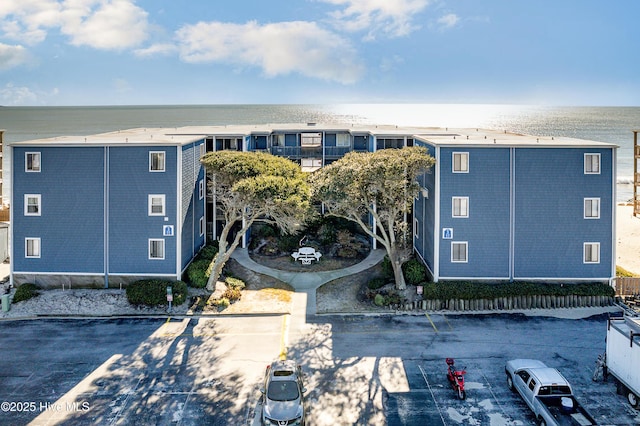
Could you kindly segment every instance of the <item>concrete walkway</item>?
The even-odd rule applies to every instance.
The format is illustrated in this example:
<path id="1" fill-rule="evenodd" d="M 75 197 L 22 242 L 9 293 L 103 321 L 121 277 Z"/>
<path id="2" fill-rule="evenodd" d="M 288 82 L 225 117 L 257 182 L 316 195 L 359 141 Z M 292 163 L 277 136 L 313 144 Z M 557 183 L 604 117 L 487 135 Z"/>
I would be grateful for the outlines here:
<path id="1" fill-rule="evenodd" d="M 237 248 L 233 253 L 231 257 L 246 268 L 258 273 L 276 278 L 292 286 L 297 293 L 304 293 L 307 297 L 294 297 L 294 312 L 301 308 L 299 304 L 306 303 L 306 315 L 316 315 L 316 289 L 326 283 L 346 276 L 355 274 L 370 268 L 381 262 L 387 251 L 380 249 L 372 250 L 368 256 L 362 262 L 343 269 L 329 271 L 309 272 L 300 272 L 277 270 L 258 263 L 251 259 L 246 248 Z"/>

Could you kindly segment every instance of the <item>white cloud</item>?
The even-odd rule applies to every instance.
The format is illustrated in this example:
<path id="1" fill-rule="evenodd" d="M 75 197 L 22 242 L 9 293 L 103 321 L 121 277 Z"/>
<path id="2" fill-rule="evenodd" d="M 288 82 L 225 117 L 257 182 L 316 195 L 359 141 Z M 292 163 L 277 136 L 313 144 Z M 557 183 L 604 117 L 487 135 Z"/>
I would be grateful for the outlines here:
<path id="1" fill-rule="evenodd" d="M 444 30 L 449 29 L 454 27 L 459 23 L 460 19 L 457 15 L 453 13 L 449 13 L 441 17 L 436 21 L 438 26 L 440 30 Z"/>
<path id="2" fill-rule="evenodd" d="M 133 0 L 2 0 L 0 7 L 0 29 L 4 36 L 28 44 L 36 44 L 44 41 L 49 31 L 56 29 L 68 37 L 72 45 L 84 45 L 98 49 L 115 50 L 130 48 L 140 45 L 146 39 L 149 28 L 146 11 L 135 5 Z"/>
<path id="3" fill-rule="evenodd" d="M 398 37 L 407 35 L 418 27 L 413 23 L 416 15 L 422 11 L 430 4 L 431 0 L 318 0 L 327 3 L 342 6 L 343 9 L 330 14 L 335 20 L 336 27 L 350 32 L 367 31 L 366 39 L 374 39 L 379 33 L 392 37 Z"/>
<path id="4" fill-rule="evenodd" d="M 177 52 L 179 48 L 175 45 L 170 43 L 159 43 L 151 45 L 147 48 L 137 49 L 134 52 L 137 56 L 142 57 L 161 56 L 165 56 L 170 55 Z"/>
<path id="5" fill-rule="evenodd" d="M 0 70 L 5 70 L 19 66 L 24 64 L 29 61 L 29 55 L 26 50 L 23 46 L 15 45 L 7 45 L 0 42 Z"/>
<path id="6" fill-rule="evenodd" d="M 19 105 L 32 105 L 37 104 L 38 96 L 27 87 L 17 87 L 10 83 L 7 83 L 4 88 L 0 88 L 0 103 L 4 105 L 16 106 Z"/>
<path id="7" fill-rule="evenodd" d="M 336 81 L 347 84 L 357 81 L 363 70 L 350 43 L 336 34 L 320 28 L 316 23 L 299 21 L 260 25 L 253 21 L 245 24 L 235 24 L 216 22 L 200 23 L 183 27 L 177 33 L 181 58 L 189 63 L 221 62 L 245 66 L 258 66 L 269 77 L 288 74 L 294 72 L 310 77 Z"/>

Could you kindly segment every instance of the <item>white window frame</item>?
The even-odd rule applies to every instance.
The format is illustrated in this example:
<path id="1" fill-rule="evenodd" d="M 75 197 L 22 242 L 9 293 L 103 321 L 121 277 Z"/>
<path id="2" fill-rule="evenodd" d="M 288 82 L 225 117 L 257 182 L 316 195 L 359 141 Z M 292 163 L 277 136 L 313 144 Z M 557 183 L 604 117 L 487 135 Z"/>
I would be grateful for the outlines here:
<path id="1" fill-rule="evenodd" d="M 203 215 L 199 220 L 199 236 L 204 236 L 205 228 L 205 218 Z"/>
<path id="2" fill-rule="evenodd" d="M 452 152 L 452 172 L 455 173 L 469 173 L 469 152 Z M 456 156 L 460 156 L 460 169 L 456 169 Z M 462 161 L 463 157 L 467 161 Z M 467 166 L 464 169 L 463 166 Z"/>
<path id="3" fill-rule="evenodd" d="M 349 133 L 336 133 L 336 147 L 350 147 L 351 145 L 351 138 Z"/>
<path id="4" fill-rule="evenodd" d="M 583 245 L 583 264 L 600 264 L 600 242 L 585 242 Z M 588 246 L 590 249 L 590 255 L 591 255 L 589 259 L 587 259 L 587 252 Z M 595 251 L 595 261 L 594 258 L 594 249 Z"/>
<path id="5" fill-rule="evenodd" d="M 24 215 L 27 216 L 41 216 L 42 210 L 41 194 L 25 194 L 24 197 Z M 36 203 L 37 211 L 35 212 L 29 212 L 29 198 L 33 198 L 37 200 L 37 205 Z"/>
<path id="6" fill-rule="evenodd" d="M 26 237 L 25 240 L 25 258 L 41 258 L 41 239 L 37 237 Z M 31 242 L 33 253 L 29 254 L 29 248 Z"/>
<path id="7" fill-rule="evenodd" d="M 166 170 L 166 151 L 150 151 L 149 154 L 149 171 L 152 172 L 165 172 Z M 155 168 L 153 168 L 154 164 L 154 163 L 153 159 L 154 155 L 161 155 L 162 157 L 162 165 L 161 163 L 162 168 L 153 169 Z"/>
<path id="8" fill-rule="evenodd" d="M 30 173 L 37 173 L 41 172 L 41 152 L 25 152 L 25 172 Z M 37 168 L 33 166 L 35 162 L 34 162 L 33 158 L 37 158 Z M 30 155 L 32 158 L 31 163 L 31 167 L 29 167 L 29 159 Z"/>
<path id="9" fill-rule="evenodd" d="M 468 263 L 468 242 L 466 241 L 452 241 L 451 244 L 451 262 L 454 263 Z M 455 259 L 454 256 L 455 251 L 454 248 L 455 245 L 460 245 L 464 246 L 464 256 L 465 256 L 464 260 Z"/>
<path id="10" fill-rule="evenodd" d="M 165 239 L 149 239 L 148 242 L 148 259 L 151 260 L 164 260 L 165 258 Z M 152 248 L 152 247 L 154 243 L 160 243 L 161 245 L 161 251 L 162 249 L 161 257 L 159 256 L 151 256 L 154 254 Z"/>
<path id="11" fill-rule="evenodd" d="M 204 179 L 201 179 L 199 182 L 199 200 L 202 200 L 204 197 Z"/>
<path id="12" fill-rule="evenodd" d="M 601 153 L 584 153 L 584 174 L 593 174 L 597 175 L 601 174 Z M 598 158 L 597 159 L 597 171 L 594 171 L 593 168 L 594 159 Z"/>
<path id="13" fill-rule="evenodd" d="M 452 218 L 469 218 L 469 197 L 454 196 L 452 199 Z M 460 204 L 459 205 L 459 209 L 460 213 L 456 215 L 456 203 Z"/>
<path id="14" fill-rule="evenodd" d="M 419 239 L 419 232 L 418 234 L 419 223 L 418 219 L 415 217 L 414 216 L 413 223 L 413 234 L 415 239 Z"/>
<path id="15" fill-rule="evenodd" d="M 592 198 L 584 198 L 584 219 L 600 219 L 600 197 L 594 197 Z"/>
<path id="16" fill-rule="evenodd" d="M 166 198 L 165 194 L 148 194 L 148 216 L 165 216 L 166 212 Z M 154 212 L 152 208 L 158 205 L 153 203 L 154 199 L 160 199 L 161 203 L 162 211 L 160 212 Z"/>

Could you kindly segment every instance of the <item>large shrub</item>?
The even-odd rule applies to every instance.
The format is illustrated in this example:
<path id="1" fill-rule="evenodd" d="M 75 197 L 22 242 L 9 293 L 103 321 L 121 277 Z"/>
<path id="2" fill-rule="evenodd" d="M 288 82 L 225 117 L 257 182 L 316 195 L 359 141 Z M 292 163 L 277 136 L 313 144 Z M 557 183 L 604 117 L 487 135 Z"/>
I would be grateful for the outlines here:
<path id="1" fill-rule="evenodd" d="M 425 266 L 417 259 L 411 259 L 403 264 L 402 267 L 403 273 L 407 284 L 415 285 L 421 282 L 425 281 L 427 270 Z"/>
<path id="2" fill-rule="evenodd" d="M 201 259 L 195 260 L 187 267 L 187 278 L 190 286 L 197 288 L 203 288 L 206 286 L 208 278 L 207 270 L 208 270 L 211 261 L 206 259 Z"/>
<path id="3" fill-rule="evenodd" d="M 137 281 L 129 285 L 126 289 L 126 295 L 129 302 L 134 305 L 156 306 L 161 305 L 167 305 L 167 287 L 172 286 L 173 301 L 173 305 L 180 305 L 185 302 L 187 295 L 187 284 L 181 281 L 168 281 L 162 280 L 150 279 Z"/>
<path id="4" fill-rule="evenodd" d="M 394 281 L 394 274 L 390 259 L 389 259 L 388 255 L 385 255 L 381 263 L 382 272 L 382 276 L 385 280 L 390 281 Z"/>
<path id="5" fill-rule="evenodd" d="M 197 256 L 198 261 L 199 260 L 208 260 L 210 263 L 214 258 L 215 256 L 218 252 L 218 242 L 216 241 L 207 245 L 201 249 Z"/>
<path id="6" fill-rule="evenodd" d="M 13 297 L 13 304 L 21 301 L 27 300 L 39 295 L 38 288 L 35 284 L 26 283 L 21 285 L 17 288 L 15 293 Z"/>

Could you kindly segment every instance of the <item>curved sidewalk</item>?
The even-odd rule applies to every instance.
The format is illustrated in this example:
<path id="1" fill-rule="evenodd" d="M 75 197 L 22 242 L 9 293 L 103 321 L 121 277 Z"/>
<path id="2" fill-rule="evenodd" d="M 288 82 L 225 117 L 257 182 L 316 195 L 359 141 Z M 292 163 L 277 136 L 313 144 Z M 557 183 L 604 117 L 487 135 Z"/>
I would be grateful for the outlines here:
<path id="1" fill-rule="evenodd" d="M 246 248 L 237 248 L 233 253 L 231 257 L 245 267 L 255 272 L 276 278 L 292 286 L 296 292 L 302 293 L 306 293 L 306 314 L 311 315 L 315 315 L 316 311 L 316 292 L 317 288 L 330 281 L 360 272 L 370 268 L 381 262 L 387 251 L 380 249 L 372 250 L 370 253 L 363 261 L 349 267 L 337 270 L 312 272 L 302 272 L 286 271 L 275 269 L 259 264 L 251 259 Z"/>

